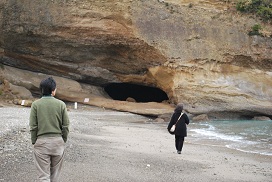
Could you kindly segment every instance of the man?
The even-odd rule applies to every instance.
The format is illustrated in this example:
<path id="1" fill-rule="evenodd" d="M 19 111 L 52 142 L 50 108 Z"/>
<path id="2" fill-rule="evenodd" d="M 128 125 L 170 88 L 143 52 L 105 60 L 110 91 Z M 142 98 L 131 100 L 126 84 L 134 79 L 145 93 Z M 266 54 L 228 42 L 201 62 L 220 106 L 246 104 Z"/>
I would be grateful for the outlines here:
<path id="1" fill-rule="evenodd" d="M 40 85 L 40 89 L 42 94 L 42 98 L 33 102 L 31 108 L 30 119 L 29 126 L 30 124 L 31 140 L 34 146 L 33 151 L 34 161 L 37 168 L 39 172 L 39 180 L 45 182 L 58 182 L 63 161 L 65 145 L 69 131 L 69 120 L 65 103 L 55 98 L 54 97 L 56 93 L 56 83 L 52 76 L 41 81 Z"/>

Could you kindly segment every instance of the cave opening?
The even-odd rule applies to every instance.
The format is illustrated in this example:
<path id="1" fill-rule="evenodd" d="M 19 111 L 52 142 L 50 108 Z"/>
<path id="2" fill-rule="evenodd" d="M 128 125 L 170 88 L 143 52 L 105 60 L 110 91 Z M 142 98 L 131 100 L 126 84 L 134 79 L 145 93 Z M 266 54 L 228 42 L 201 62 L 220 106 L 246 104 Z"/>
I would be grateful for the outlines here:
<path id="1" fill-rule="evenodd" d="M 166 93 L 162 90 L 158 88 L 128 83 L 109 83 L 111 84 L 107 84 L 104 88 L 105 91 L 112 99 L 116 100 L 125 101 L 129 98 L 133 98 L 136 102 L 161 102 L 165 100 L 169 100 L 169 99 Z"/>

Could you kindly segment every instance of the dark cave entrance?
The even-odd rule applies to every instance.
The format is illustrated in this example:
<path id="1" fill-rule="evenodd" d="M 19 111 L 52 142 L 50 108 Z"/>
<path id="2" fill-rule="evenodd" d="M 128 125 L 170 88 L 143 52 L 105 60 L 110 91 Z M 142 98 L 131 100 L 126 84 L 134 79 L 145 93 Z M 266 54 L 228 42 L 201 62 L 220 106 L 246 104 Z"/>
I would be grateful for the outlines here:
<path id="1" fill-rule="evenodd" d="M 128 97 L 135 99 L 137 103 L 138 102 L 161 102 L 165 100 L 169 100 L 169 99 L 166 93 L 160 89 L 155 87 L 151 87 L 140 85 L 128 83 L 109 83 L 111 84 L 107 84 L 104 88 L 105 92 L 113 99 L 115 100 L 126 101 Z"/>

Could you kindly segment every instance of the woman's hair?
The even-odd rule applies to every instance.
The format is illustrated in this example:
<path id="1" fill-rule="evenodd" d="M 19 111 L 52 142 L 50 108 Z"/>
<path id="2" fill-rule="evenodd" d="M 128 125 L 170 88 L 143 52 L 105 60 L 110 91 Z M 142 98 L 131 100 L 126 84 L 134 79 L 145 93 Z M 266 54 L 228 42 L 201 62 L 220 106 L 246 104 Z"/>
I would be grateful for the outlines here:
<path id="1" fill-rule="evenodd" d="M 183 108 L 183 105 L 184 104 L 181 103 L 177 104 L 177 105 L 174 112 L 182 112 Z"/>
<path id="2" fill-rule="evenodd" d="M 40 86 L 40 90 L 43 96 L 51 95 L 52 94 L 52 90 L 53 92 L 56 88 L 56 84 L 55 80 L 51 77 L 49 77 L 41 81 Z"/>

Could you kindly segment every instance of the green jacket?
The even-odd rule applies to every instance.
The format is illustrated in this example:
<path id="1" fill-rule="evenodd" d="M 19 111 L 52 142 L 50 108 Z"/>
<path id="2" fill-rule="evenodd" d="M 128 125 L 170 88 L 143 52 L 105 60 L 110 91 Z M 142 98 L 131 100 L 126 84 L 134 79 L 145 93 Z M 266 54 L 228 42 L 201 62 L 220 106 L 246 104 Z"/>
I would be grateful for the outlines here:
<path id="1" fill-rule="evenodd" d="M 35 144 L 36 141 L 39 136 L 45 137 L 43 136 L 62 136 L 62 137 L 65 143 L 66 142 L 69 131 L 69 120 L 65 103 L 62 101 L 55 98 L 51 96 L 45 96 L 40 99 L 35 101 L 32 103 L 30 116 L 29 123 L 30 127 L 31 137 L 32 144 Z"/>

